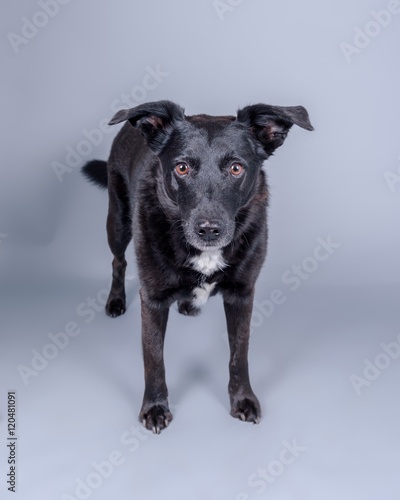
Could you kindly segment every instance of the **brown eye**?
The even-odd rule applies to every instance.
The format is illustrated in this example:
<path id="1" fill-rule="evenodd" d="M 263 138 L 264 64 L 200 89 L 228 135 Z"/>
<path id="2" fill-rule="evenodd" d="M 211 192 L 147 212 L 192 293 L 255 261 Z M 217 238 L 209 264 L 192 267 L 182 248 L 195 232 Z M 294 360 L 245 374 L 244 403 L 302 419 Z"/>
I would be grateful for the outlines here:
<path id="1" fill-rule="evenodd" d="M 185 163 L 178 163 L 175 168 L 176 173 L 180 176 L 186 176 L 189 172 L 189 166 Z"/>
<path id="2" fill-rule="evenodd" d="M 239 176 L 243 173 L 244 169 L 242 165 L 238 163 L 235 163 L 231 165 L 230 169 L 230 173 L 234 176 L 238 177 Z"/>

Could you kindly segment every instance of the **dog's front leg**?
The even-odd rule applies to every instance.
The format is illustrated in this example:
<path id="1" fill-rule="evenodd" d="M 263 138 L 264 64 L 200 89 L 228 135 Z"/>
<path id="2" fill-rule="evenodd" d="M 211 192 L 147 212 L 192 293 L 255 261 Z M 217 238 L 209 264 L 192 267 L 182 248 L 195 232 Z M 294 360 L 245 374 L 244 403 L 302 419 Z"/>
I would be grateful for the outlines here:
<path id="1" fill-rule="evenodd" d="M 168 392 L 165 377 L 165 372 L 163 351 L 165 334 L 168 317 L 169 308 L 155 308 L 150 306 L 141 292 L 142 330 L 142 344 L 145 375 L 145 389 L 142 407 L 139 417 L 140 420 L 146 428 L 158 434 L 166 427 L 172 419 L 172 415 L 169 410 L 168 401 Z"/>
<path id="2" fill-rule="evenodd" d="M 229 366 L 230 378 L 228 387 L 231 405 L 231 415 L 244 421 L 258 423 L 261 416 L 260 404 L 251 387 L 248 369 L 248 351 L 250 331 L 250 325 L 253 303 L 254 291 L 244 298 L 239 296 L 234 301 L 230 296 L 229 303 L 224 299 L 224 305 L 226 317 L 230 350 L 230 359 Z"/>

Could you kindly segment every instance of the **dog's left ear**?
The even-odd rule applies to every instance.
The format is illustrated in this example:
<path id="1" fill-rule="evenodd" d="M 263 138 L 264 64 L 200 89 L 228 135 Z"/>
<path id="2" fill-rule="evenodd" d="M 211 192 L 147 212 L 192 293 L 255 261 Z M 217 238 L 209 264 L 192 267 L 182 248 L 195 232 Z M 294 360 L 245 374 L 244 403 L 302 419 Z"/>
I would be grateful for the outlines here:
<path id="1" fill-rule="evenodd" d="M 171 134 L 174 123 L 180 120 L 184 120 L 184 109 L 172 102 L 164 100 L 150 103 L 145 103 L 130 109 L 121 110 L 116 113 L 109 123 L 109 125 L 113 125 L 128 120 L 132 126 L 140 130 L 146 141 L 149 146 L 155 154 L 159 154 L 162 150 Z"/>
<path id="2" fill-rule="evenodd" d="M 284 107 L 261 104 L 248 106 L 238 111 L 237 116 L 237 121 L 246 125 L 251 129 L 255 136 L 262 146 L 267 155 L 271 155 L 275 149 L 282 145 L 291 127 L 295 124 L 305 129 L 310 131 L 314 130 L 310 122 L 308 114 L 305 108 L 301 106 L 291 107 Z"/>

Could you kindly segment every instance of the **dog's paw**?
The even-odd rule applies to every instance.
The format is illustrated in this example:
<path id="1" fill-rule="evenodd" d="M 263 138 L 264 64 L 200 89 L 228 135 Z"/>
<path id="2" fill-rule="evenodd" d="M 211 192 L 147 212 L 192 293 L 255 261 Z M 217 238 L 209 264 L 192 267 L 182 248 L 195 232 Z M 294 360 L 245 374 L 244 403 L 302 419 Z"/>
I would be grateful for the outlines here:
<path id="1" fill-rule="evenodd" d="M 195 316 L 199 314 L 200 313 L 200 309 L 194 306 L 191 301 L 178 301 L 178 309 L 179 313 L 188 316 Z"/>
<path id="2" fill-rule="evenodd" d="M 113 298 L 110 296 L 105 307 L 105 308 L 107 315 L 114 318 L 119 316 L 125 313 L 126 309 L 125 299 L 120 297 L 115 297 Z"/>
<path id="3" fill-rule="evenodd" d="M 145 428 L 151 431 L 156 434 L 160 434 L 162 430 L 166 428 L 172 420 L 173 417 L 167 405 L 161 404 L 155 404 L 146 409 L 142 410 L 139 416 L 139 419 L 142 423 Z"/>
<path id="4" fill-rule="evenodd" d="M 256 395 L 239 398 L 232 403 L 231 411 L 230 414 L 234 417 L 247 422 L 251 422 L 255 424 L 258 424 L 261 418 L 261 410 L 259 402 Z"/>

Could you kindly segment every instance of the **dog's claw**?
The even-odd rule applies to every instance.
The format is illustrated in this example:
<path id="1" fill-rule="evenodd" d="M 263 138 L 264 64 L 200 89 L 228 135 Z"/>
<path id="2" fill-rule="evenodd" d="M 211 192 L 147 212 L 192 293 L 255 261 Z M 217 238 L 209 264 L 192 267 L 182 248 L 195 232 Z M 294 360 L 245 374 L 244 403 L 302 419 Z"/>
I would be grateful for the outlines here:
<path id="1" fill-rule="evenodd" d="M 257 425 L 260 421 L 261 413 L 259 402 L 255 396 L 246 397 L 237 401 L 233 403 L 231 411 L 231 415 L 236 418 L 240 419 L 242 421 L 251 422 Z"/>
<path id="2" fill-rule="evenodd" d="M 162 430 L 166 428 L 169 424 L 172 419 L 172 415 L 167 405 L 161 404 L 155 404 L 148 409 L 144 410 L 143 409 L 140 415 L 140 419 L 142 423 L 145 428 L 151 431 L 155 434 L 160 434 Z"/>

